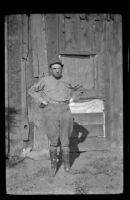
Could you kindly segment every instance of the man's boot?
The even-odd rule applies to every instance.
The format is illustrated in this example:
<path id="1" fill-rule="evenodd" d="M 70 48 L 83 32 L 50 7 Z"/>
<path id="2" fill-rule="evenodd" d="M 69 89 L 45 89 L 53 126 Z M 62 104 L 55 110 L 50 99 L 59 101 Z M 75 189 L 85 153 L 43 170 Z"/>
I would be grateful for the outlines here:
<path id="1" fill-rule="evenodd" d="M 51 170 L 49 175 L 51 176 L 49 177 L 54 177 L 56 173 L 57 167 L 57 148 L 55 147 L 51 147 L 50 150 L 50 154 L 51 166 Z"/>
<path id="2" fill-rule="evenodd" d="M 81 173 L 77 170 L 72 169 L 70 168 L 69 155 L 69 147 L 65 147 L 63 148 L 62 149 L 62 158 L 64 165 L 64 171 L 70 174 L 75 175 L 73 174 L 78 174 Z"/>

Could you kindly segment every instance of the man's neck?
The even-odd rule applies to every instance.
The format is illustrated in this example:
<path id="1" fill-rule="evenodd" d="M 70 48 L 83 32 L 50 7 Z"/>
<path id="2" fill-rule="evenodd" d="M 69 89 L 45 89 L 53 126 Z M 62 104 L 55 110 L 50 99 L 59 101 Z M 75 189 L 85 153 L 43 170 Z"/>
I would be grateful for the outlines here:
<path id="1" fill-rule="evenodd" d="M 60 77 L 56 77 L 52 75 L 51 75 L 54 79 L 58 80 L 62 78 L 62 74 Z"/>

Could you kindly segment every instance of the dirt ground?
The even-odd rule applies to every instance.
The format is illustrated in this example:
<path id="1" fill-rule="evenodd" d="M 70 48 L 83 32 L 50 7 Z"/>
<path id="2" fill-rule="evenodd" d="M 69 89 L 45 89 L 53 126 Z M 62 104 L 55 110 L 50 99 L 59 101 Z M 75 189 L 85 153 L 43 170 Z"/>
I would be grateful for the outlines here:
<path id="1" fill-rule="evenodd" d="M 71 152 L 70 157 L 71 164 L 73 169 L 78 169 L 82 171 L 82 174 L 72 175 L 65 173 L 63 169 L 63 165 L 60 166 L 55 177 L 51 179 L 48 175 L 49 170 L 50 166 L 50 160 L 44 157 L 37 160 L 31 159 L 26 157 L 23 161 L 16 165 L 12 167 L 6 166 L 6 188 L 7 194 L 32 194 L 30 195 L 37 194 L 119 194 L 123 192 L 123 147 L 116 148 L 118 147 L 113 147 L 108 145 L 108 148 L 102 148 L 94 150 L 95 149 L 89 149 L 85 151 L 75 152 L 76 151 Z"/>

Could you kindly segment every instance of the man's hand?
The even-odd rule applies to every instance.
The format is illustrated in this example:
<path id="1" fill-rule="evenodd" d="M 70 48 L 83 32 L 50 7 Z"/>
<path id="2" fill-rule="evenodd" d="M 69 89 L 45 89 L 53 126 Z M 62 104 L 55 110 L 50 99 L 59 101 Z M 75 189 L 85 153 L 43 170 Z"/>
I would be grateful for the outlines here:
<path id="1" fill-rule="evenodd" d="M 47 105 L 49 104 L 45 101 L 42 101 L 40 104 L 40 108 L 43 108 Z"/>
<path id="2" fill-rule="evenodd" d="M 72 97 L 70 100 L 70 102 L 71 104 L 74 100 Z"/>
<path id="3" fill-rule="evenodd" d="M 45 104 L 43 105 L 48 105 L 48 102 L 43 100 L 41 103 Z"/>
<path id="4" fill-rule="evenodd" d="M 74 99 L 72 97 L 69 102 L 69 104 L 74 105 L 75 103 L 74 104 Z"/>

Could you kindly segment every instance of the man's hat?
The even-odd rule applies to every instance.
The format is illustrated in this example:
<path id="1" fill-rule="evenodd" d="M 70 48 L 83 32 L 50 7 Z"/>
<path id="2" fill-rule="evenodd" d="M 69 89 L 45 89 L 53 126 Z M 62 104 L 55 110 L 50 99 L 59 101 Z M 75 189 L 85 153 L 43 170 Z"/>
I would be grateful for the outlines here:
<path id="1" fill-rule="evenodd" d="M 64 66 L 60 60 L 58 59 L 60 58 L 53 58 L 49 63 L 49 67 L 50 69 L 52 65 L 57 64 L 61 65 L 62 68 Z"/>

